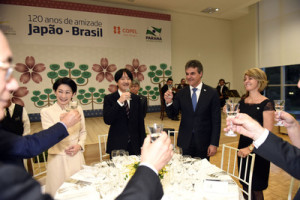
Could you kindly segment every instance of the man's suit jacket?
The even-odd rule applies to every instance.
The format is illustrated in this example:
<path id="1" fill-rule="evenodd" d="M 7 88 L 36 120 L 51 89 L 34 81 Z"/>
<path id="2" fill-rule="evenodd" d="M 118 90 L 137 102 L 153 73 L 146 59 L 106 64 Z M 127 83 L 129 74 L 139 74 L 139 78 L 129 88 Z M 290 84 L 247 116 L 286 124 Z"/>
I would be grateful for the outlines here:
<path id="1" fill-rule="evenodd" d="M 228 87 L 224 85 L 221 93 L 221 86 L 219 85 L 218 84 L 217 88 L 216 88 L 219 95 L 220 97 L 222 95 L 225 99 L 227 97 L 227 93 L 229 89 L 228 88 Z"/>
<path id="2" fill-rule="evenodd" d="M 270 161 L 287 172 L 292 176 L 298 179 L 300 179 L 300 149 L 283 140 L 272 133 L 270 132 L 267 138 L 263 144 L 257 149 L 255 147 L 254 152 L 261 156 Z M 300 188 L 294 198 L 295 199 L 300 199 Z"/>
<path id="3" fill-rule="evenodd" d="M 179 130 L 178 140 L 177 145 L 183 148 L 188 148 L 191 142 L 192 136 L 192 132 L 194 132 L 194 136 L 196 141 L 199 145 L 199 149 L 206 151 L 209 145 L 219 146 L 221 119 L 220 107 L 219 98 L 216 90 L 207 85 L 203 84 L 199 98 L 197 104 L 195 112 L 193 109 L 191 97 L 190 87 L 186 87 L 180 90 L 175 97 L 173 101 L 172 105 L 166 107 L 166 112 L 171 116 L 176 116 L 180 109 L 181 113 L 181 120 Z"/>
<path id="4" fill-rule="evenodd" d="M 123 192 L 118 196 L 116 200 L 159 200 L 162 198 L 163 194 L 163 189 L 160 181 L 158 175 L 149 168 L 144 166 L 139 166 L 135 173 L 131 179 L 128 183 Z"/>
<path id="5" fill-rule="evenodd" d="M 118 91 L 116 92 L 105 96 L 104 101 L 104 106 L 103 110 L 104 122 L 109 125 L 110 125 L 107 144 L 107 153 L 111 153 L 112 150 L 121 149 L 127 149 L 128 143 L 129 138 L 130 140 L 136 155 L 140 154 L 140 149 L 143 144 L 146 134 L 145 135 L 144 119 L 143 114 L 141 108 L 140 100 L 139 96 L 132 94 L 131 95 L 129 119 L 128 118 L 126 112 L 125 106 L 120 106 L 117 101 L 120 97 Z"/>
<path id="6" fill-rule="evenodd" d="M 4 163 L 14 163 L 11 161 L 17 158 L 30 158 L 34 156 L 38 155 L 60 141 L 69 135 L 63 124 L 58 123 L 48 129 L 32 135 L 20 136 L 9 132 L 4 130 L 0 126 L 0 161 Z"/>
<path id="7" fill-rule="evenodd" d="M 147 101 L 147 97 L 146 97 L 142 95 L 137 95 L 140 97 L 141 109 L 143 113 L 143 114 L 144 119 L 147 113 L 148 104 Z"/>
<path id="8" fill-rule="evenodd" d="M 13 165 L 5 164 L 0 164 L 0 199 L 3 200 L 52 200 L 51 196 L 47 194 L 42 194 L 40 184 L 21 168 Z M 158 177 L 150 168 L 144 166 L 140 166 L 134 175 L 128 183 L 124 190 L 117 199 L 120 200 L 130 200 L 134 199 L 153 200 L 157 200 L 161 199 L 163 195 L 163 191 L 162 186 Z"/>

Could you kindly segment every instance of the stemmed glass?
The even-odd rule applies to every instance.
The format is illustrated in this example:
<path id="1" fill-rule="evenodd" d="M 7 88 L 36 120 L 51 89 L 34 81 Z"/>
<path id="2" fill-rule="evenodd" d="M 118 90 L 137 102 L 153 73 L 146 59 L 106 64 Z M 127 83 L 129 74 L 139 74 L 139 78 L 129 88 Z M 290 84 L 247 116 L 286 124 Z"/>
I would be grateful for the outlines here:
<path id="1" fill-rule="evenodd" d="M 226 109 L 227 117 L 230 118 L 235 118 L 239 110 L 239 103 L 234 103 L 233 101 L 229 100 L 227 100 L 226 103 Z M 229 131 L 226 133 L 225 134 L 226 136 L 231 137 L 235 137 L 238 135 L 233 132 L 232 127 L 233 125 L 231 121 L 230 124 L 231 122 L 231 127 Z"/>
<path id="2" fill-rule="evenodd" d="M 274 100 L 275 108 L 275 109 L 279 116 L 280 116 L 281 112 L 282 111 L 284 110 L 285 102 L 285 100 Z M 283 126 L 283 122 L 282 121 L 278 121 L 275 125 L 276 126 Z"/>
<path id="3" fill-rule="evenodd" d="M 169 86 L 168 84 L 168 89 L 171 93 L 173 89 L 173 85 L 171 84 Z M 169 94 L 169 99 L 171 97 Z"/>
<path id="4" fill-rule="evenodd" d="M 129 92 L 130 94 L 130 89 L 128 88 L 127 87 L 126 92 Z M 132 100 L 131 95 L 128 100 Z"/>
<path id="5" fill-rule="evenodd" d="M 153 126 L 149 126 L 149 124 L 147 127 L 149 131 L 149 133 L 151 137 L 151 142 L 153 142 L 160 136 L 162 131 L 163 131 L 163 124 L 154 123 Z"/>
<path id="6" fill-rule="evenodd" d="M 73 110 L 77 109 L 78 105 L 78 102 L 76 101 L 70 101 L 66 107 L 67 108 L 65 108 L 67 112 L 71 112 L 69 111 Z"/>

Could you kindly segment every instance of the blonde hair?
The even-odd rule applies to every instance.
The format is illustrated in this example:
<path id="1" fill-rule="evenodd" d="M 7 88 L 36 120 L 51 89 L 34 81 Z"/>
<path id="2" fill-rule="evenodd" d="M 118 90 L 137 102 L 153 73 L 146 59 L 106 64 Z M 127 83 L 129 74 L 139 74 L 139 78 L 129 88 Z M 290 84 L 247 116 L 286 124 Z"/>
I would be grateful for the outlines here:
<path id="1" fill-rule="evenodd" d="M 250 68 L 252 69 L 248 69 L 245 73 L 244 76 L 246 76 L 246 75 L 253 78 L 258 81 L 258 83 L 259 89 L 258 87 L 259 92 L 262 92 L 264 90 L 268 83 L 267 77 L 265 72 L 262 70 L 258 68 Z M 249 95 L 247 91 L 246 97 L 247 96 Z"/>

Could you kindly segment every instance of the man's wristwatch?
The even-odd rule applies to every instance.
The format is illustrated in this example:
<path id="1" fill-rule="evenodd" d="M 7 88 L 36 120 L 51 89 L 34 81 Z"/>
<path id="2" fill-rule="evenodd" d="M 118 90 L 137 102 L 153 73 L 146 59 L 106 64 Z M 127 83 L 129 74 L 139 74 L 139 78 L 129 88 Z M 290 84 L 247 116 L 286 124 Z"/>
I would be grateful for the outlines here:
<path id="1" fill-rule="evenodd" d="M 248 147 L 250 150 L 252 152 L 254 148 L 254 145 L 252 144 L 251 143 Z"/>

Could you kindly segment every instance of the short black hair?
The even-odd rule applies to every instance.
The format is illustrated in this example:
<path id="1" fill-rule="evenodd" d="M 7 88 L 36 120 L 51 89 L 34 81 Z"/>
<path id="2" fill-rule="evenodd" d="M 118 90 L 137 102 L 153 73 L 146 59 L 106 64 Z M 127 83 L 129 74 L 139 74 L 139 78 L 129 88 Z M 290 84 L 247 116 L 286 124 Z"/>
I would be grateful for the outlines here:
<path id="1" fill-rule="evenodd" d="M 53 90 L 56 91 L 59 86 L 63 84 L 67 85 L 71 88 L 73 93 L 76 93 L 77 91 L 77 86 L 75 82 L 71 79 L 67 77 L 65 77 L 57 79 L 53 85 Z"/>
<path id="2" fill-rule="evenodd" d="M 225 80 L 224 79 L 220 79 L 219 82 L 223 81 L 225 84 Z"/>
<path id="3" fill-rule="evenodd" d="M 187 70 L 189 68 L 197 68 L 198 73 L 201 74 L 199 73 L 203 72 L 203 67 L 200 61 L 196 60 L 191 60 L 187 62 L 185 66 L 185 70 Z"/>
<path id="4" fill-rule="evenodd" d="M 167 83 L 169 81 L 173 81 L 173 79 L 171 77 L 167 79 Z"/>
<path id="5" fill-rule="evenodd" d="M 115 74 L 115 81 L 118 82 L 120 78 L 121 79 L 122 78 L 124 71 L 131 80 L 132 82 L 133 78 L 133 77 L 132 73 L 127 69 L 126 68 L 118 70 Z"/>

